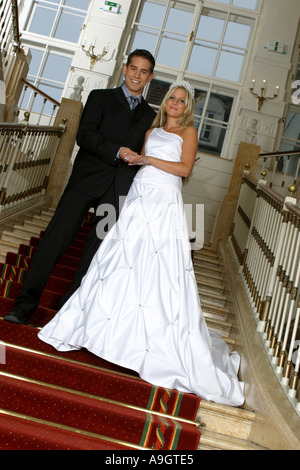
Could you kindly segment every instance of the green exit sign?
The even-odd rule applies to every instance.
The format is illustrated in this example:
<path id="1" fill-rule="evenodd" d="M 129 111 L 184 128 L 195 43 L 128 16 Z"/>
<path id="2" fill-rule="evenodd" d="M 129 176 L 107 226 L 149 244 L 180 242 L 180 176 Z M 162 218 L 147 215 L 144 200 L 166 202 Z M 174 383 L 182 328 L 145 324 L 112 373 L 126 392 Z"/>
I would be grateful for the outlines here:
<path id="1" fill-rule="evenodd" d="M 114 13 L 119 13 L 121 6 L 120 4 L 114 2 L 106 1 L 105 0 L 104 11 L 108 11 Z"/>

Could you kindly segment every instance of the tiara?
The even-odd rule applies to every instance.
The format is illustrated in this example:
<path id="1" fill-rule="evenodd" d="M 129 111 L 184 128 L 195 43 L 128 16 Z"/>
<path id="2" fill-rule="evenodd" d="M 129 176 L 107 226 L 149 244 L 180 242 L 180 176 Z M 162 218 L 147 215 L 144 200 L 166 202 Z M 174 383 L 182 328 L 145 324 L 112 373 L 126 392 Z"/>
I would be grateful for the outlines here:
<path id="1" fill-rule="evenodd" d="M 186 89 L 191 95 L 194 100 L 195 97 L 195 93 L 194 89 L 190 84 L 189 82 L 185 81 L 175 81 L 170 85 L 169 90 L 174 87 L 182 87 Z"/>

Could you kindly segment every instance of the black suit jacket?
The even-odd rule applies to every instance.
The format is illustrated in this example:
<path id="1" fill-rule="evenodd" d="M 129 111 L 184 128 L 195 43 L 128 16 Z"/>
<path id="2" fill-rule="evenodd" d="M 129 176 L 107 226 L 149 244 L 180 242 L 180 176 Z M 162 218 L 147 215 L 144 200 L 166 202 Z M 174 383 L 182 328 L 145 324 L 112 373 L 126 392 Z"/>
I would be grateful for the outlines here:
<path id="1" fill-rule="evenodd" d="M 145 134 L 152 124 L 155 113 L 143 98 L 141 102 L 134 111 L 131 111 L 126 98 L 121 87 L 114 89 L 94 90 L 90 93 L 83 111 L 77 134 L 77 143 L 80 148 L 76 157 L 72 173 L 67 188 L 75 188 L 94 197 L 100 197 L 114 184 L 116 188 L 116 197 L 127 194 L 134 177 L 140 166 L 129 167 L 123 160 L 116 161 L 116 156 L 121 146 L 125 146 L 137 152 L 141 152 Z"/>

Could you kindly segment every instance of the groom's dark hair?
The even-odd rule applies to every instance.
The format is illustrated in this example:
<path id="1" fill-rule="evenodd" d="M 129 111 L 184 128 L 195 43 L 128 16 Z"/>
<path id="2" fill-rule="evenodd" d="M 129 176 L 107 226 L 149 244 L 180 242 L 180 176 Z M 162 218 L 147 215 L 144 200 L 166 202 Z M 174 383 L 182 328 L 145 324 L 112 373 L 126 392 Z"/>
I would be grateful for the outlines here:
<path id="1" fill-rule="evenodd" d="M 129 65 L 133 57 L 136 56 L 142 57 L 146 59 L 150 62 L 151 67 L 150 70 L 152 74 L 155 66 L 155 60 L 153 56 L 148 50 L 140 49 L 136 49 L 129 54 L 127 61 L 127 66 Z"/>

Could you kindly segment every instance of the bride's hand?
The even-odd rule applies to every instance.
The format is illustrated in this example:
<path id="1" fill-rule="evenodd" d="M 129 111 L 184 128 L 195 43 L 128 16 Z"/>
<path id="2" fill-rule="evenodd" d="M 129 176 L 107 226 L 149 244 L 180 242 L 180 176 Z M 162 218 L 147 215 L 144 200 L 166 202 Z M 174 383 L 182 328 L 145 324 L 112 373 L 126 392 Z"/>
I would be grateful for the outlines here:
<path id="1" fill-rule="evenodd" d="M 124 159 L 129 162 L 128 163 L 129 166 L 134 165 L 143 165 L 147 163 L 147 159 L 149 157 L 140 155 L 131 156 L 133 155 L 129 155 Z"/>

